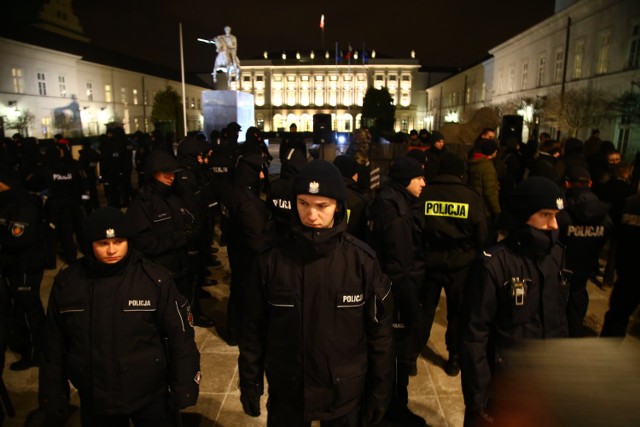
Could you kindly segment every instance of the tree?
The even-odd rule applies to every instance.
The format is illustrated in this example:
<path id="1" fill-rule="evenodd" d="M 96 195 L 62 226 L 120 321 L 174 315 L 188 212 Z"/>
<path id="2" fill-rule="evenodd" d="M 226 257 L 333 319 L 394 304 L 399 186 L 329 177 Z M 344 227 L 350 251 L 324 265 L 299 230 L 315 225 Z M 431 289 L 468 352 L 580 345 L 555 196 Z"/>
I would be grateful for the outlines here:
<path id="1" fill-rule="evenodd" d="M 387 88 L 385 87 L 379 89 L 369 88 L 365 94 L 362 110 L 363 122 L 368 125 L 373 124 L 380 133 L 393 132 L 395 121 L 395 107 L 393 104 L 393 100 Z"/>
<path id="2" fill-rule="evenodd" d="M 608 110 L 611 112 L 623 117 L 631 124 L 640 123 L 640 94 L 636 94 L 628 90 L 612 100 L 608 105 Z"/>
<path id="3" fill-rule="evenodd" d="M 184 126 L 182 118 L 182 104 L 179 95 L 173 87 L 169 85 L 167 85 L 164 91 L 159 91 L 154 98 L 151 116 L 152 121 L 156 127 L 164 127 L 162 126 L 156 126 L 156 124 L 161 124 L 171 122 L 173 131 L 178 135 L 184 135 Z"/>
<path id="4" fill-rule="evenodd" d="M 603 91 L 591 88 L 582 88 L 566 90 L 563 97 L 559 92 L 549 94 L 545 103 L 544 110 L 544 114 L 545 120 L 551 122 L 558 128 L 567 132 L 570 136 L 574 137 L 578 136 L 580 130 L 599 127 L 600 121 L 607 116 L 607 107 L 608 103 L 606 95 Z"/>
<path id="5" fill-rule="evenodd" d="M 29 129 L 35 118 L 35 116 L 27 109 L 25 110 L 19 111 L 17 116 L 13 119 L 7 121 L 6 126 L 8 129 L 12 129 L 16 130 L 21 134 L 26 137 L 28 136 Z"/>

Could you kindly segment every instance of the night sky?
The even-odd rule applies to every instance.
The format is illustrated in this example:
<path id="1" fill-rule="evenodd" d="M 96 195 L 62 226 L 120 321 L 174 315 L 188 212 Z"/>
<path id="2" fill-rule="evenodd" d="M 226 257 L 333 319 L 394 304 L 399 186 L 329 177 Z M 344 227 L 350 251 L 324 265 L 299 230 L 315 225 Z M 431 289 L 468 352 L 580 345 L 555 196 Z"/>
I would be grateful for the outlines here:
<path id="1" fill-rule="evenodd" d="M 350 43 L 354 50 L 374 49 L 380 54 L 406 59 L 413 48 L 421 65 L 466 67 L 485 59 L 489 49 L 552 15 L 555 0 L 393 0 L 386 2 L 386 9 L 375 6 L 381 2 L 356 0 L 318 2 L 247 0 L 227 1 L 215 0 L 112 0 L 106 1 L 74 0 L 74 7 L 87 35 L 94 44 L 128 54 L 174 69 L 180 68 L 179 25 L 182 21 L 186 72 L 211 72 L 216 47 L 196 41 L 198 37 L 209 38 L 222 33 L 224 26 L 229 25 L 238 39 L 239 60 L 260 58 L 263 51 L 276 52 L 284 50 L 321 51 L 323 46 L 322 32 L 319 27 L 321 14 L 325 14 L 324 48 L 333 52 L 337 42 L 344 51 Z M 389 13 L 389 6 L 401 12 Z"/>

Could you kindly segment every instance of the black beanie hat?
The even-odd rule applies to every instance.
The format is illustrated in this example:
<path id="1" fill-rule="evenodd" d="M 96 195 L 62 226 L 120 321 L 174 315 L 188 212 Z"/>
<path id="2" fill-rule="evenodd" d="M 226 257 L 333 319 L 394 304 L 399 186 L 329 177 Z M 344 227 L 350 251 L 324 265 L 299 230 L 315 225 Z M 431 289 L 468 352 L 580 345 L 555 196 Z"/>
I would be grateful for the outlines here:
<path id="1" fill-rule="evenodd" d="M 84 229 L 84 239 L 86 243 L 90 244 L 95 241 L 110 238 L 127 238 L 132 235 L 128 220 L 123 212 L 114 207 L 104 207 L 96 210 L 88 217 Z"/>
<path id="2" fill-rule="evenodd" d="M 424 170 L 419 161 L 411 157 L 404 156 L 397 159 L 392 164 L 388 174 L 391 179 L 400 183 L 404 186 L 407 186 L 414 177 L 424 177 Z"/>
<path id="3" fill-rule="evenodd" d="M 325 160 L 313 160 L 303 167 L 294 180 L 292 188 L 292 192 L 294 196 L 301 194 L 308 194 L 322 196 L 334 199 L 340 202 L 345 202 L 347 195 L 347 191 L 341 174 L 337 167 Z"/>
<path id="4" fill-rule="evenodd" d="M 339 170 L 343 177 L 352 178 L 358 171 L 358 165 L 354 157 L 347 155 L 340 155 L 335 158 L 333 163 Z"/>
<path id="5" fill-rule="evenodd" d="M 145 162 L 144 171 L 148 178 L 154 173 L 159 171 L 166 172 L 176 172 L 182 169 L 181 164 L 168 152 L 162 149 L 156 149 L 151 152 Z"/>
<path id="6" fill-rule="evenodd" d="M 463 161 L 460 157 L 455 154 L 451 152 L 445 152 L 445 153 L 440 161 L 438 168 L 438 175 L 450 175 L 458 177 L 463 177 L 465 169 L 465 165 Z"/>
<path id="7" fill-rule="evenodd" d="M 561 189 L 552 181 L 547 178 L 541 177 L 529 177 L 518 184 L 515 189 L 508 198 L 507 202 L 509 209 L 516 219 L 521 222 L 526 222 L 535 213 L 543 209 L 556 209 L 560 210 L 564 209 L 564 198 Z"/>
<path id="8" fill-rule="evenodd" d="M 443 140 L 445 139 L 443 134 L 441 132 L 437 131 L 433 131 L 430 136 L 430 142 L 433 144 L 438 141 Z"/>
<path id="9" fill-rule="evenodd" d="M 406 154 L 407 157 L 410 157 L 415 159 L 419 161 L 422 165 L 426 165 L 428 162 L 427 154 L 425 150 L 415 149 L 410 149 Z"/>

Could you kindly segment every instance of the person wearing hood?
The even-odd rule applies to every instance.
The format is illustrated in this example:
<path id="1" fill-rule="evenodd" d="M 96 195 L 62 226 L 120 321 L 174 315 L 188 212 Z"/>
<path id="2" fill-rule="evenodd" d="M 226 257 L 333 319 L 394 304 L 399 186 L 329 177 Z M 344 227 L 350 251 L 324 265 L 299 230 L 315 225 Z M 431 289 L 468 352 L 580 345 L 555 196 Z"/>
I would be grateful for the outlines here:
<path id="1" fill-rule="evenodd" d="M 386 418 L 404 426 L 426 426 L 426 422 L 408 408 L 408 391 L 409 377 L 416 364 L 416 359 L 421 349 L 414 348 L 416 341 L 414 337 L 421 318 L 420 292 L 425 272 L 420 217 L 414 213 L 419 202 L 419 197 L 425 186 L 424 170 L 418 160 L 405 156 L 395 160 L 389 169 L 389 180 L 380 190 L 369 209 L 370 241 L 379 258 L 382 270 L 393 282 L 394 311 L 393 326 L 396 360 L 395 385 L 393 397 Z"/>
<path id="2" fill-rule="evenodd" d="M 133 233 L 128 219 L 118 208 L 106 207 L 92 212 L 85 225 L 85 256 L 68 268 L 61 270 L 55 278 L 49 297 L 39 377 L 39 404 L 51 421 L 65 413 L 70 399 L 69 381 L 79 392 L 81 426 L 128 425 L 128 419 L 135 425 L 173 426 L 176 415 L 170 408 L 180 409 L 195 405 L 198 397 L 200 377 L 200 356 L 195 342 L 192 318 L 189 303 L 177 290 L 171 278 L 172 274 L 161 266 L 146 259 L 128 246 Z M 54 425 L 46 420 L 44 425 Z"/>
<path id="3" fill-rule="evenodd" d="M 221 224 L 227 244 L 227 250 L 231 272 L 230 293 L 227 310 L 227 343 L 236 346 L 242 314 L 244 310 L 244 290 L 252 264 L 258 254 L 269 242 L 274 236 L 274 228 L 273 221 L 264 201 L 259 197 L 261 182 L 265 179 L 264 166 L 264 158 L 259 154 L 254 152 L 239 157 L 234 171 L 233 185 L 223 191 L 221 206 Z"/>
<path id="4" fill-rule="evenodd" d="M 183 167 L 172 155 L 163 150 L 153 150 L 147 159 L 145 165 L 146 182 L 129 205 L 126 214 L 133 229 L 131 241 L 132 246 L 146 257 L 168 269 L 172 274 L 172 278 L 181 294 L 192 304 L 194 297 L 193 281 L 190 280 L 190 267 L 188 253 L 188 247 L 194 245 L 201 231 L 201 224 L 197 212 L 193 212 L 192 204 L 187 203 L 177 194 L 174 183 L 176 174 Z M 213 322 L 200 311 L 198 304 L 194 304 L 194 319 L 196 326 L 207 327 L 213 326 Z"/>
<path id="5" fill-rule="evenodd" d="M 359 177 L 358 173 L 359 167 L 354 157 L 347 155 L 340 155 L 335 158 L 333 163 L 340 171 L 347 189 L 347 198 L 346 202 L 347 214 L 347 232 L 362 240 L 366 240 L 367 230 L 367 216 L 366 211 L 369 204 L 369 199 L 361 190 L 357 183 Z"/>
<path id="6" fill-rule="evenodd" d="M 271 426 L 306 425 L 319 419 L 322 425 L 356 426 L 369 425 L 381 419 L 389 402 L 393 377 L 393 348 L 391 330 L 391 311 L 388 305 L 391 282 L 381 271 L 374 252 L 369 246 L 346 232 L 345 209 L 346 189 L 339 171 L 333 164 L 323 160 L 314 160 L 303 167 L 292 186 L 296 202 L 292 214 L 292 232 L 259 255 L 247 283 L 246 304 L 240 339 L 239 371 L 241 400 L 245 414 L 256 417 L 260 415 L 260 397 L 263 393 L 265 372 L 269 387 L 267 424 Z"/>
<path id="7" fill-rule="evenodd" d="M 567 309 L 567 317 L 570 337 L 580 337 L 584 336 L 583 320 L 587 312 L 589 300 L 587 289 L 587 281 L 599 271 L 599 255 L 613 228 L 613 222 L 609 215 L 609 205 L 601 200 L 590 190 L 592 183 L 590 173 L 584 166 L 574 166 L 565 177 L 565 188 L 566 208 L 558 216 L 558 221 L 560 225 L 560 239 L 566 246 L 566 268 L 573 272 Z"/>
<path id="8" fill-rule="evenodd" d="M 40 290 L 45 264 L 44 253 L 42 249 L 44 242 L 44 228 L 39 200 L 26 192 L 17 173 L 9 170 L 0 170 L 0 285 L 7 294 L 10 304 L 5 310 L 3 314 L 8 322 L 1 324 L 0 328 L 12 337 L 12 347 L 20 353 L 20 359 L 10 364 L 9 369 L 16 371 L 24 370 L 37 365 L 40 346 L 40 341 L 45 315 L 40 296 Z M 4 347 L 0 347 L 0 361 L 4 362 Z M 4 364 L 3 362 L 0 366 L 0 374 Z"/>
<path id="9" fill-rule="evenodd" d="M 280 176 L 271 183 L 267 192 L 266 199 L 266 203 L 273 216 L 277 234 L 280 235 L 286 232 L 290 229 L 291 222 L 290 218 L 294 201 L 291 191 L 294 178 L 308 161 L 303 151 L 292 147 L 282 160 Z"/>
<path id="10" fill-rule="evenodd" d="M 431 148 L 426 151 L 428 166 L 425 170 L 426 172 L 426 181 L 427 183 L 438 175 L 439 164 L 442 158 L 447 151 L 445 147 L 445 138 L 443 134 L 437 131 L 433 131 L 430 136 L 431 144 Z"/>
<path id="11" fill-rule="evenodd" d="M 463 397 L 466 405 L 465 425 L 480 425 L 484 420 L 495 419 L 496 424 L 505 424 L 504 420 L 496 419 L 504 408 L 497 407 L 500 401 L 500 389 L 492 389 L 492 378 L 500 372 L 503 364 L 508 367 L 508 361 L 504 360 L 503 350 L 523 340 L 562 338 L 569 336 L 566 315 L 570 274 L 564 267 L 564 249 L 558 240 L 559 232 L 556 216 L 564 207 L 564 197 L 559 187 L 552 181 L 543 177 L 530 177 L 519 183 L 508 199 L 508 213 L 511 217 L 506 238 L 495 245 L 484 250 L 472 269 L 464 291 L 460 322 L 462 328 L 460 360 L 461 364 Z"/>

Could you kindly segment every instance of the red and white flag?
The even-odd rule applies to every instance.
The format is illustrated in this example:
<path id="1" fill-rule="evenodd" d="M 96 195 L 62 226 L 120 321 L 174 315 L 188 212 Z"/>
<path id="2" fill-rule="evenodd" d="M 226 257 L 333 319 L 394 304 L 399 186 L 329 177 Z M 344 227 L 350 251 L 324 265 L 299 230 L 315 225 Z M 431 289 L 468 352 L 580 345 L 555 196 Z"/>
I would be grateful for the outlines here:
<path id="1" fill-rule="evenodd" d="M 347 53 L 345 54 L 344 59 L 345 60 L 350 60 L 353 54 L 353 50 L 351 45 L 349 42 L 349 48 Z"/>
<path id="2" fill-rule="evenodd" d="M 324 29 L 324 14 L 322 14 L 320 20 L 320 29 Z"/>

